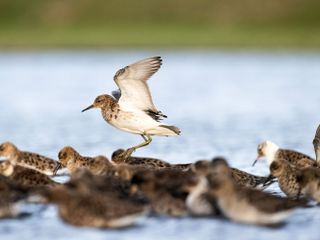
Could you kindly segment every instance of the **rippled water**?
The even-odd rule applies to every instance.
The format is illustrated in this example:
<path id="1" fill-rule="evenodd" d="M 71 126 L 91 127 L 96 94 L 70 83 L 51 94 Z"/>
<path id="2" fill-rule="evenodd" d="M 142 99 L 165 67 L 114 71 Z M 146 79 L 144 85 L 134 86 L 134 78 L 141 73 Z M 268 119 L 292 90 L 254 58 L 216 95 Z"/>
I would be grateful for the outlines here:
<path id="1" fill-rule="evenodd" d="M 113 75 L 117 69 L 142 58 L 160 54 L 164 60 L 163 68 L 149 81 L 157 107 L 169 116 L 165 123 L 176 125 L 182 129 L 182 136 L 175 138 L 155 138 L 150 146 L 137 151 L 135 155 L 154 156 L 174 163 L 179 162 L 185 163 L 218 155 L 226 156 L 233 166 L 258 174 L 268 174 L 266 163 L 260 162 L 255 168 L 251 167 L 257 144 L 264 140 L 269 139 L 284 147 L 296 149 L 314 156 L 312 142 L 316 127 L 320 122 L 320 55 L 296 53 L 238 52 L 173 52 L 165 51 L 143 52 L 98 52 L 86 51 L 80 52 L 63 51 L 59 52 L 0 52 L 0 142 L 10 140 L 22 149 L 38 152 L 56 158 L 58 150 L 67 145 L 71 145 L 85 155 L 111 154 L 113 150 L 131 146 L 141 141 L 140 137 L 121 132 L 106 124 L 102 119 L 99 112 L 93 110 L 81 114 L 82 109 L 90 104 L 98 94 L 109 92 L 114 89 Z M 52 206 L 43 208 L 31 205 L 23 205 L 22 209 L 35 214 L 22 220 L 0 220 L 0 237 L 7 240 L 18 239 L 106 239 L 215 239 L 319 239 L 320 211 L 318 207 L 296 211 L 284 227 L 276 229 L 243 225 L 215 219 L 203 219 L 145 218 L 135 227 L 120 231 L 77 228 L 64 224 L 57 215 L 56 209 Z M 273 190 L 278 190 L 276 185 Z"/>

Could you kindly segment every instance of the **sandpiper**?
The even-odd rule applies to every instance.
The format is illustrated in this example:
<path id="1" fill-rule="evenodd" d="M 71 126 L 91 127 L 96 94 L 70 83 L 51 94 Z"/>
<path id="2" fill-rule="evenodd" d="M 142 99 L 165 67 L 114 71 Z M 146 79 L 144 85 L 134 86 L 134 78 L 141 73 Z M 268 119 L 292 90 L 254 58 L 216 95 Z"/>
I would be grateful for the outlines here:
<path id="1" fill-rule="evenodd" d="M 16 203 L 28 197 L 29 191 L 25 188 L 13 182 L 8 178 L 0 174 L 0 219 L 3 218 L 16 217 L 20 214 L 16 207 Z"/>
<path id="2" fill-rule="evenodd" d="M 103 195 L 107 195 L 122 199 L 126 199 L 145 207 L 149 208 L 149 201 L 142 191 L 137 188 L 132 186 L 129 180 L 123 179 L 115 176 L 109 175 L 94 175 L 86 169 L 78 169 L 72 176 L 71 174 L 71 178 L 65 185 L 65 186 L 80 192 L 89 196 L 93 195 L 96 192 Z"/>
<path id="3" fill-rule="evenodd" d="M 301 201 L 297 201 L 272 195 L 262 191 L 255 189 L 243 187 L 235 183 L 235 182 L 231 176 L 231 171 L 226 161 L 219 159 L 220 160 L 213 161 L 211 165 L 210 173 L 207 178 L 209 185 L 209 194 L 216 198 L 217 205 L 224 216 L 234 221 L 248 224 L 269 225 L 273 225 L 281 223 L 288 217 L 291 212 L 291 209 L 302 205 Z"/>
<path id="4" fill-rule="evenodd" d="M 196 173 L 200 178 L 196 185 L 189 186 L 190 193 L 187 198 L 186 203 L 189 210 L 193 215 L 219 215 L 220 211 L 217 205 L 215 197 L 209 194 L 208 195 L 209 187 L 207 178 L 210 173 L 211 169 L 211 162 L 204 160 L 200 160 L 193 164 L 191 170 Z M 270 185 L 274 181 L 269 181 L 268 177 L 262 177 L 253 175 L 235 168 L 230 168 L 231 173 L 231 177 L 234 181 L 237 184 L 244 187 L 252 187 L 250 188 L 262 187 L 265 185 Z M 227 161 L 221 157 L 215 157 L 212 161 L 216 161 L 220 159 L 222 161 Z"/>
<path id="5" fill-rule="evenodd" d="M 60 162 L 63 167 L 66 167 L 71 174 L 75 172 L 78 168 L 83 168 L 87 169 L 92 173 L 97 175 L 104 174 L 108 169 L 112 168 L 112 164 L 106 157 L 102 156 L 92 157 L 88 157 L 80 155 L 75 149 L 69 146 L 66 146 L 59 152 L 58 157 Z"/>
<path id="6" fill-rule="evenodd" d="M 288 161 L 284 160 L 277 160 L 272 162 L 270 166 L 270 175 L 277 178 L 280 189 L 289 197 L 294 198 L 298 198 L 300 195 L 300 185 L 297 180 L 297 177 L 300 173 L 301 169 L 290 164 Z"/>
<path id="7" fill-rule="evenodd" d="M 234 168 L 230 168 L 232 176 L 232 177 L 235 181 L 238 184 L 245 187 L 258 188 L 264 188 L 272 184 L 274 181 L 270 176 L 268 177 L 254 175 L 244 171 Z M 191 169 L 199 174 L 205 175 L 209 174 L 210 170 L 210 161 L 204 160 L 200 160 L 202 161 L 198 161 L 192 165 Z M 218 159 L 220 158 L 224 160 L 226 160 L 225 159 L 221 157 L 217 157 L 213 159 Z"/>
<path id="8" fill-rule="evenodd" d="M 313 144 L 316 156 L 316 161 L 319 166 L 320 166 L 320 125 L 319 125 L 316 131 L 315 138 L 314 136 Z"/>
<path id="9" fill-rule="evenodd" d="M 300 193 L 304 196 L 308 198 L 312 199 L 320 203 L 320 188 L 319 190 L 320 182 L 320 169 L 318 168 L 308 167 L 310 168 L 305 168 L 301 170 L 299 174 L 297 176 L 297 181 L 300 187 Z"/>
<path id="10" fill-rule="evenodd" d="M 117 164 L 123 163 L 131 165 L 140 165 L 152 168 L 160 169 L 163 168 L 171 168 L 184 170 L 186 171 L 190 169 L 191 164 L 171 164 L 165 161 L 159 159 L 146 157 L 134 157 L 132 156 L 125 158 L 124 155 L 125 150 L 121 149 L 117 149 L 112 155 L 112 161 Z"/>
<path id="11" fill-rule="evenodd" d="M 136 186 L 140 190 L 147 196 L 150 201 L 152 209 L 155 213 L 162 215 L 167 215 L 177 217 L 181 217 L 185 216 L 189 214 L 186 204 L 186 199 L 190 191 L 185 187 L 195 183 L 199 180 L 190 172 L 185 172 L 175 169 L 164 169 L 154 170 L 146 169 L 146 170 L 137 172 L 132 178 L 131 181 L 132 186 Z"/>
<path id="12" fill-rule="evenodd" d="M 186 199 L 186 203 L 188 210 L 192 215 L 201 216 L 206 216 L 215 215 L 219 214 L 219 210 L 217 207 L 215 198 L 214 198 L 208 194 L 209 186 L 207 176 L 209 173 L 209 167 L 210 161 L 201 160 L 203 161 L 198 161 L 192 164 L 192 171 L 198 176 L 198 181 L 192 182 L 185 187 L 189 192 L 189 193 Z"/>
<path id="13" fill-rule="evenodd" d="M 258 188 L 264 188 L 274 183 L 274 179 L 269 177 L 259 176 L 251 174 L 241 170 L 235 168 L 231 168 L 232 177 L 235 181 L 238 184 L 245 187 Z"/>
<path id="14" fill-rule="evenodd" d="M 45 190 L 42 193 L 49 203 L 57 204 L 60 216 L 65 222 L 77 226 L 84 226 L 102 228 L 121 228 L 133 225 L 138 219 L 146 214 L 148 210 L 146 203 L 141 203 L 128 197 L 119 197 L 111 191 L 107 194 L 103 194 L 95 189 L 89 189 L 86 187 L 81 187 L 77 188 L 66 186 L 60 186 Z"/>
<path id="15" fill-rule="evenodd" d="M 56 161 L 47 157 L 34 153 L 24 151 L 20 151 L 15 145 L 9 142 L 6 142 L 0 145 L 0 157 L 4 157 L 8 159 L 14 165 L 18 165 L 27 168 L 35 170 L 47 175 L 55 175 L 57 170 L 60 166 L 59 162 Z"/>
<path id="16" fill-rule="evenodd" d="M 4 161 L 0 161 L 0 173 L 1 174 L 7 177 L 18 184 L 19 184 L 26 187 L 35 187 L 50 186 L 54 186 L 59 184 L 46 175 L 42 173 L 32 169 L 26 168 L 16 165 L 15 166 L 8 160 Z"/>
<path id="17" fill-rule="evenodd" d="M 100 108 L 104 119 L 106 121 L 113 126 L 121 130 L 132 133 L 141 135 L 145 142 L 128 149 L 125 153 L 126 157 L 130 156 L 132 152 L 139 148 L 150 144 L 152 140 L 151 136 L 155 135 L 160 136 L 175 136 L 180 134 L 180 130 L 174 126 L 165 125 L 160 123 L 161 120 L 166 117 L 160 110 L 159 112 L 153 103 L 151 94 L 148 86 L 147 81 L 160 67 L 162 63 L 161 57 L 152 57 L 136 62 L 117 71 L 114 77 L 114 81 L 115 81 L 120 90 L 113 94 L 113 97 L 109 95 L 101 95 L 96 98 L 93 104 L 83 110 L 83 112 L 93 108 Z"/>
<path id="18" fill-rule="evenodd" d="M 259 143 L 257 150 L 258 154 L 257 158 L 254 162 L 253 164 L 254 166 L 256 162 L 263 157 L 266 157 L 269 165 L 270 166 L 273 161 L 281 159 L 284 160 L 288 161 L 289 163 L 299 167 L 304 167 L 317 166 L 316 160 L 302 153 L 292 150 L 283 149 L 279 148 L 279 146 L 274 143 L 270 141 L 266 141 L 260 144 Z"/>

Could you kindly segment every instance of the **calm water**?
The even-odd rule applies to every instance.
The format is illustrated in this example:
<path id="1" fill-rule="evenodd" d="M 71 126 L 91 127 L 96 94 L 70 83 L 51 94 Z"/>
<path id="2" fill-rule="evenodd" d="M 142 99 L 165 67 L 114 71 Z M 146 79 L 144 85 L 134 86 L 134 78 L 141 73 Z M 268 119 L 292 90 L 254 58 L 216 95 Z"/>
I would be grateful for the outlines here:
<path id="1" fill-rule="evenodd" d="M 298 150 L 313 155 L 312 141 L 315 130 L 320 122 L 320 55 L 296 53 L 236 52 L 170 52 L 166 51 L 150 52 L 62 52 L 48 52 L 0 53 L 0 142 L 10 140 L 22 149 L 34 151 L 56 158 L 58 150 L 67 145 L 71 145 L 86 155 L 111 154 L 113 150 L 131 146 L 141 141 L 140 137 L 121 132 L 106 124 L 102 119 L 99 112 L 94 110 L 81 114 L 81 110 L 92 102 L 96 95 L 109 92 L 116 88 L 112 78 L 116 70 L 136 60 L 155 55 L 163 55 L 164 63 L 160 71 L 149 81 L 156 106 L 170 117 L 164 122 L 181 127 L 182 135 L 177 138 L 156 138 L 149 147 L 140 150 L 135 154 L 156 157 L 175 163 L 185 163 L 218 155 L 226 156 L 233 166 L 258 174 L 268 174 L 267 165 L 262 162 L 252 169 L 251 164 L 255 157 L 257 143 L 267 139 L 272 140 L 281 146 Z M 142 219 L 136 227 L 120 231 L 81 229 L 66 225 L 58 218 L 56 210 L 53 206 L 42 208 L 38 206 L 28 205 L 21 207 L 26 211 L 34 213 L 31 217 L 21 220 L 1 220 L 0 225 L 0 238 L 8 240 L 13 239 L 73 239 L 82 240 L 111 239 L 220 239 L 319 239 L 320 208 L 297 210 L 284 227 L 276 229 L 242 225 L 214 219 L 200 219 L 148 218 Z M 276 185 L 273 190 L 278 190 Z"/>

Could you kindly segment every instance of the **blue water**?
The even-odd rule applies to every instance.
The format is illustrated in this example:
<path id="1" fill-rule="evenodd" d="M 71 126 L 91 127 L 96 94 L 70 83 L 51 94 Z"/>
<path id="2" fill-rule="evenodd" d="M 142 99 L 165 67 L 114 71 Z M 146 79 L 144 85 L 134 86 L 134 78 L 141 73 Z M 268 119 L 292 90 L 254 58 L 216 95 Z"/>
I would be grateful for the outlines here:
<path id="1" fill-rule="evenodd" d="M 116 88 L 112 79 L 116 70 L 136 60 L 155 55 L 161 55 L 164 61 L 161 69 L 149 82 L 155 104 L 162 111 L 169 116 L 165 123 L 178 126 L 182 131 L 182 136 L 167 138 L 155 137 L 151 145 L 137 151 L 136 155 L 157 157 L 173 163 L 186 163 L 219 155 L 227 157 L 231 165 L 253 173 L 267 175 L 268 171 L 266 163 L 261 161 L 254 169 L 251 164 L 255 157 L 257 144 L 265 140 L 272 140 L 282 147 L 295 149 L 314 156 L 312 142 L 315 130 L 320 122 L 320 54 L 279 52 L 233 52 L 215 51 L 211 52 L 133 51 L 126 52 L 108 51 L 69 51 L 49 52 L 0 52 L 0 142 L 11 140 L 21 149 L 33 151 L 55 158 L 59 149 L 66 145 L 71 145 L 85 155 L 111 154 L 113 150 L 132 146 L 140 142 L 140 137 L 123 132 L 113 128 L 105 123 L 96 109 L 82 114 L 82 109 L 92 103 L 96 95 L 110 92 Z M 215 219 L 207 219 L 144 218 L 135 227 L 120 231 L 77 228 L 64 224 L 59 218 L 55 206 L 43 208 L 32 205 L 21 205 L 22 209 L 32 213 L 31 217 L 20 220 L 0 220 L 0 239 L 75 239 L 79 240 L 118 239 L 234 239 L 319 239 L 320 211 L 319 207 L 297 210 L 282 228 L 276 229 L 243 225 Z M 272 190 L 280 191 L 275 185 Z"/>

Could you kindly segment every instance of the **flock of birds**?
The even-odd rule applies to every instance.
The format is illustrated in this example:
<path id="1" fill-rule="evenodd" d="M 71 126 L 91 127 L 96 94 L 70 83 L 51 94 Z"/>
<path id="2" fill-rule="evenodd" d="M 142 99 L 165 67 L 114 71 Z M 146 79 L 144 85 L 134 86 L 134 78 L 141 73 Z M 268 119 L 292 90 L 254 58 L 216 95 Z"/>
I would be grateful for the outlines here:
<path id="1" fill-rule="evenodd" d="M 105 95 L 98 96 L 92 105 L 85 109 L 100 108 L 104 119 L 116 128 L 143 136 L 144 142 L 126 150 L 120 149 L 114 152 L 109 160 L 106 156 L 85 157 L 68 145 L 59 151 L 57 161 L 41 155 L 21 150 L 10 141 L 0 144 L 0 155 L 3 159 L 0 163 L 0 218 L 19 217 L 21 213 L 16 206 L 19 202 L 57 205 L 60 217 L 66 222 L 73 225 L 103 228 L 121 228 L 131 226 L 141 217 L 153 214 L 177 217 L 197 216 L 221 218 L 246 224 L 269 225 L 277 225 L 285 222 L 295 208 L 311 207 L 311 201 L 320 202 L 320 125 L 318 128 L 313 142 L 316 155 L 316 160 L 298 151 L 282 149 L 270 140 L 259 144 L 257 150 L 258 156 L 254 164 L 261 158 L 267 158 L 270 169 L 270 176 L 257 176 L 230 166 L 224 158 L 218 157 L 208 160 L 201 160 L 187 164 L 174 164 L 155 158 L 131 156 L 135 150 L 150 143 L 153 135 L 164 136 L 180 135 L 180 131 L 177 127 L 161 124 L 160 121 L 166 116 L 154 106 L 148 86 L 146 81 L 161 67 L 161 57 L 154 57 L 137 62 L 119 70 L 114 79 L 120 90 L 113 92 L 113 96 Z M 286 196 L 279 196 L 263 190 L 276 182 Z M 59 176 L 63 171 L 67 171 L 70 178 L 65 182 L 56 181 L 55 176 Z"/>

